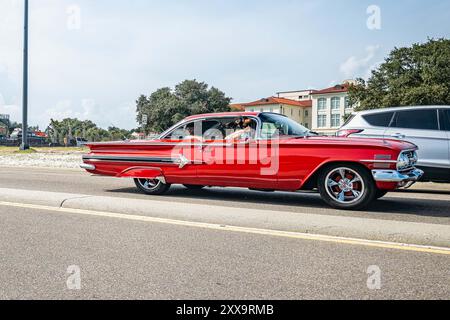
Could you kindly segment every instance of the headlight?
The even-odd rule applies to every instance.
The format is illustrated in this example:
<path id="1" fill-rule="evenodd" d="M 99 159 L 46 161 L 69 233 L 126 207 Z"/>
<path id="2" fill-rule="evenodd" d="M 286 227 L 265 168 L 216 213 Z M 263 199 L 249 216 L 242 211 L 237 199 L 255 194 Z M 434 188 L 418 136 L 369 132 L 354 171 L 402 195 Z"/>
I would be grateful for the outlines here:
<path id="1" fill-rule="evenodd" d="M 414 151 L 413 153 L 413 157 L 414 158 L 410 159 L 411 163 L 411 166 L 415 166 L 417 164 L 418 160 L 418 156 L 417 151 Z"/>
<path id="2" fill-rule="evenodd" d="M 406 154 L 405 153 L 401 153 L 401 155 L 399 157 L 397 164 L 397 170 L 403 170 L 411 166 L 410 160 Z"/>

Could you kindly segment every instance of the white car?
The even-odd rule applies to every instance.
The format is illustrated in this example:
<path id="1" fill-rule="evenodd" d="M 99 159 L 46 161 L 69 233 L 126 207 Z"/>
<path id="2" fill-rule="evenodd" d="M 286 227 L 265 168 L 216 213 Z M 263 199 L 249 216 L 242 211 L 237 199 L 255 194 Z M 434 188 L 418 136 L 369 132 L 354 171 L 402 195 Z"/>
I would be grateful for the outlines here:
<path id="1" fill-rule="evenodd" d="M 337 135 L 343 137 L 359 137 L 393 139 L 405 140 L 416 144 L 419 148 L 418 154 L 419 160 L 417 167 L 423 170 L 425 174 L 421 181 L 450 182 L 450 106 L 412 106 L 408 107 L 398 107 L 373 110 L 354 113 L 339 130 Z"/>

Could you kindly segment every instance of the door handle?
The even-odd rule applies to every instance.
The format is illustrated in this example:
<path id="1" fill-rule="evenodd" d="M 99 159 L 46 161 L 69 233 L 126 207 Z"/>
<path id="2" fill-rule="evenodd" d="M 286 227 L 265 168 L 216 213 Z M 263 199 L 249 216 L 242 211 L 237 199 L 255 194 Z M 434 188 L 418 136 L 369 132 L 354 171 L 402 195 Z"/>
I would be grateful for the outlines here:
<path id="1" fill-rule="evenodd" d="M 404 139 L 407 137 L 403 134 L 399 133 L 394 133 L 396 134 L 392 134 L 391 137 L 399 139 Z"/>

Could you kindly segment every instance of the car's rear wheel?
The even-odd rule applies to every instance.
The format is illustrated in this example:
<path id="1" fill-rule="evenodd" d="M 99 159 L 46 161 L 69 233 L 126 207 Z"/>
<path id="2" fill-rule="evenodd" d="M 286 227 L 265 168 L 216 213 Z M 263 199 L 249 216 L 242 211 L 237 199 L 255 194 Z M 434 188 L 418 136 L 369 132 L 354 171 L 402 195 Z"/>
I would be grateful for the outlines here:
<path id="1" fill-rule="evenodd" d="M 376 191 L 376 195 L 375 198 L 378 199 L 379 199 L 385 196 L 389 191 L 377 189 Z"/>
<path id="2" fill-rule="evenodd" d="M 363 167 L 353 164 L 334 164 L 326 167 L 320 172 L 318 180 L 318 189 L 324 201 L 331 206 L 338 209 L 355 210 L 363 209 L 375 199 L 376 193 L 376 186 L 369 172 Z"/>
<path id="3" fill-rule="evenodd" d="M 184 184 L 184 187 L 188 188 L 186 189 L 195 190 L 200 190 L 206 187 L 202 185 L 194 185 Z"/>
<path id="4" fill-rule="evenodd" d="M 136 185 L 139 190 L 146 194 L 153 195 L 161 195 L 165 193 L 169 190 L 171 185 L 164 182 L 158 179 L 134 179 Z"/>

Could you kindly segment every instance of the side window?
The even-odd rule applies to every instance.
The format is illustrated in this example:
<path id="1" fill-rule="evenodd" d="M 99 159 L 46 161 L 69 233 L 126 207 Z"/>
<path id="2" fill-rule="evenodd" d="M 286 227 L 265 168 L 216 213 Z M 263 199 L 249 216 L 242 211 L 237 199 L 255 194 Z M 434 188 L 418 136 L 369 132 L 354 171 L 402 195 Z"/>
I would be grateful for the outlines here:
<path id="1" fill-rule="evenodd" d="M 436 109 L 423 109 L 421 110 L 416 110 L 400 111 L 396 113 L 394 120 L 391 127 L 412 129 L 427 130 L 438 130 L 437 111 Z"/>
<path id="2" fill-rule="evenodd" d="M 166 138 L 174 140 L 180 140 L 197 137 L 198 138 L 202 138 L 207 132 L 211 135 L 218 135 L 216 131 L 213 130 L 220 127 L 219 122 L 215 120 L 206 120 L 202 121 L 197 121 L 188 123 L 180 126 L 171 132 Z M 219 133 L 220 135 L 220 130 Z"/>
<path id="3" fill-rule="evenodd" d="M 177 128 L 165 137 L 167 139 L 178 140 L 182 140 L 190 136 L 194 136 L 194 132 L 195 124 L 199 124 L 201 122 L 191 122 L 192 123 L 185 124 Z"/>
<path id="4" fill-rule="evenodd" d="M 384 127 L 388 127 L 391 121 L 394 114 L 394 112 L 383 112 L 385 113 L 380 113 L 364 115 L 363 118 L 366 121 L 371 125 L 374 126 Z"/>
<path id="5" fill-rule="evenodd" d="M 450 109 L 443 109 L 439 111 L 440 120 L 440 124 L 441 130 L 446 131 L 450 131 Z"/>

